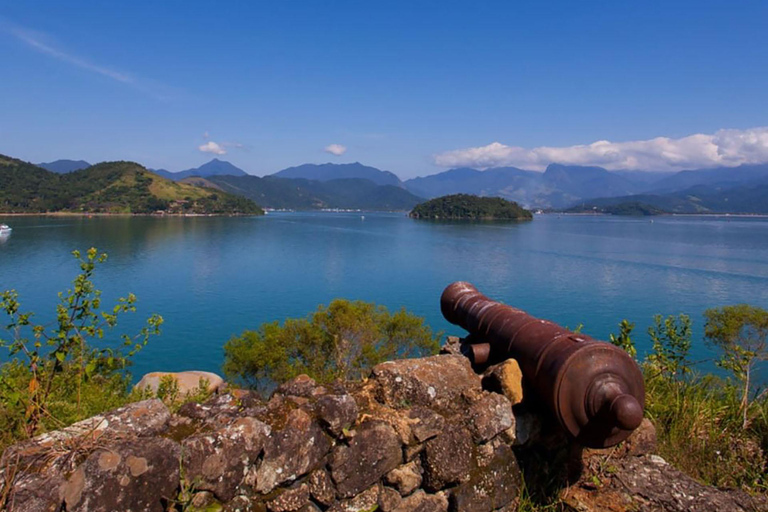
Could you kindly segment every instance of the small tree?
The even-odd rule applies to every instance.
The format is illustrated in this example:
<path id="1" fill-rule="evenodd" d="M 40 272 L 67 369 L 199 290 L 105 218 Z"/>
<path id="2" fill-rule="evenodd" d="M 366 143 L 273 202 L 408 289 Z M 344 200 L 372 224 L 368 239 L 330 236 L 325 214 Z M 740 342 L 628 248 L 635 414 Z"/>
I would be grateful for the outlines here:
<path id="1" fill-rule="evenodd" d="M 5 313 L 9 322 L 3 327 L 11 335 L 9 339 L 3 338 L 0 330 L 0 346 L 7 348 L 10 359 L 0 367 L 0 402 L 4 427 L 14 431 L 21 424 L 27 436 L 36 435 L 47 420 L 58 427 L 99 411 L 83 410 L 83 390 L 92 380 L 99 379 L 98 385 L 86 387 L 90 397 L 110 405 L 109 399 L 98 395 L 116 387 L 126 396 L 126 380 L 121 372 L 129 363 L 129 358 L 146 344 L 151 335 L 158 334 L 163 320 L 159 315 L 153 315 L 147 320 L 147 324 L 136 336 L 118 335 L 122 343 L 98 348 L 94 344 L 115 328 L 122 313 L 135 312 L 136 297 L 132 294 L 120 299 L 111 310 L 101 311 L 101 292 L 96 289 L 91 279 L 96 266 L 106 260 L 106 254 L 100 254 L 92 247 L 83 258 L 78 250 L 73 252 L 82 272 L 74 279 L 72 288 L 60 294 L 54 321 L 50 325 L 33 323 L 33 313 L 22 313 L 17 292 L 11 290 L 0 293 L 0 312 Z M 124 355 L 120 350 L 121 344 L 128 350 Z"/>
<path id="2" fill-rule="evenodd" d="M 707 341 L 724 352 L 717 365 L 732 372 L 737 379 L 743 383 L 742 399 L 741 406 L 743 417 L 743 428 L 748 426 L 748 411 L 751 380 L 751 375 L 757 363 L 768 360 L 768 311 L 758 307 L 745 304 L 740 304 L 718 308 L 712 308 L 705 311 L 704 315 L 706 319 L 705 334 Z"/>
<path id="3" fill-rule="evenodd" d="M 336 299 L 327 306 L 321 305 L 317 311 L 302 319 L 286 319 L 281 326 L 278 322 L 265 323 L 256 331 L 248 330 L 228 341 L 224 347 L 225 355 L 224 371 L 227 376 L 266 395 L 278 384 L 301 374 L 307 374 L 319 381 L 326 382 L 336 379 L 353 379 L 362 377 L 374 364 L 393 358 L 417 357 L 435 353 L 439 344 L 439 335 L 435 336 L 423 320 L 402 309 L 392 314 L 385 307 L 359 301 Z"/>
<path id="4" fill-rule="evenodd" d="M 620 331 L 618 335 L 610 334 L 609 339 L 610 343 L 625 350 L 633 359 L 636 358 L 637 352 L 634 342 L 631 338 L 631 334 L 634 329 L 635 324 L 628 321 L 629 320 L 623 319 L 619 325 Z"/>
<path id="5" fill-rule="evenodd" d="M 691 321 L 689 315 L 681 314 L 677 317 L 670 315 L 665 319 L 660 315 L 654 315 L 654 325 L 648 328 L 648 332 L 652 342 L 652 353 L 648 357 L 648 361 L 662 373 L 676 378 L 691 371 L 687 359 L 691 345 Z"/>

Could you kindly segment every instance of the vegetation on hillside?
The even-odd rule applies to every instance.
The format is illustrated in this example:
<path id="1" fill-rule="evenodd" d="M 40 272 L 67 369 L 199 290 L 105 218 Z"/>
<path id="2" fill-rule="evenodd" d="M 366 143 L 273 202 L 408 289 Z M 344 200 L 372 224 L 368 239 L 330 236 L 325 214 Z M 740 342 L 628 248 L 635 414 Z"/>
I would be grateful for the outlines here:
<path id="1" fill-rule="evenodd" d="M 602 207 L 583 205 L 576 206 L 565 211 L 571 213 L 602 213 L 611 215 L 628 216 L 644 216 L 661 215 L 667 213 L 665 210 L 649 204 L 635 201 L 628 201 L 615 204 L 610 204 Z"/>
<path id="2" fill-rule="evenodd" d="M 666 213 L 689 214 L 722 214 L 726 213 L 763 215 L 768 213 L 768 184 L 764 183 L 722 186 L 710 185 L 697 185 L 687 189 L 673 192 L 652 194 L 650 193 L 627 196 L 589 199 L 575 206 L 567 211 L 580 211 L 596 209 L 601 211 L 605 211 L 622 205 L 639 204 L 646 208 L 654 208 Z"/>
<path id="3" fill-rule="evenodd" d="M 320 181 L 298 178 L 283 178 L 268 176 L 261 178 L 254 176 L 210 176 L 207 180 L 228 192 L 245 196 L 267 207 L 284 209 L 309 210 L 328 208 L 399 211 L 410 209 L 422 199 L 397 186 L 389 185 L 378 185 L 369 179 L 349 178 Z"/>
<path id="4" fill-rule="evenodd" d="M 229 340 L 224 347 L 225 356 L 224 371 L 229 379 L 267 395 L 279 384 L 301 374 L 306 374 L 323 383 L 338 379 L 360 379 L 377 363 L 396 358 L 420 357 L 437 353 L 440 335 L 434 335 L 422 319 L 402 309 L 392 313 L 382 306 L 364 302 L 336 299 L 327 306 L 322 305 L 306 318 L 287 319 L 281 324 L 277 322 L 263 324 L 257 331 L 247 330 Z"/>
<path id="5" fill-rule="evenodd" d="M 170 213 L 221 214 L 262 214 L 261 208 L 251 200 L 223 192 L 171 181 L 156 175 L 139 165 L 131 162 L 106 162 L 66 174 L 57 174 L 19 160 L 0 156 L 0 212 L 9 213 L 81 212 L 86 213 L 133 213 L 144 214 L 160 212 Z"/>
<path id="6" fill-rule="evenodd" d="M 657 430 L 659 454 L 683 471 L 708 484 L 720 487 L 738 488 L 754 492 L 768 493 L 768 394 L 755 388 L 749 376 L 756 362 L 767 358 L 768 311 L 752 306 L 738 305 L 710 309 L 705 312 L 705 337 L 708 342 L 722 350 L 717 364 L 731 373 L 725 377 L 699 373 L 689 359 L 691 343 L 691 319 L 685 315 L 654 318 L 654 325 L 648 330 L 653 346 L 652 351 L 642 364 L 646 387 L 646 414 L 654 423 Z M 633 347 L 630 330 L 625 328 L 624 333 L 629 345 Z"/>
<path id="7" fill-rule="evenodd" d="M 466 194 L 455 194 L 436 198 L 417 205 L 410 213 L 410 217 L 419 219 L 448 220 L 530 220 L 534 217 L 531 212 L 521 207 L 517 203 L 496 197 L 482 197 Z"/>

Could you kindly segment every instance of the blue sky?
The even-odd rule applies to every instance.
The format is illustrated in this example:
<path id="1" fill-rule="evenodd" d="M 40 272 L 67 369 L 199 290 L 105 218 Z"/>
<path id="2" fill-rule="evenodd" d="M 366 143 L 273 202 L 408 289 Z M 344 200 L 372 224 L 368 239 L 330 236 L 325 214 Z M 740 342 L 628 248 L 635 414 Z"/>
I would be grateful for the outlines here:
<path id="1" fill-rule="evenodd" d="M 489 2 L 351 1 L 301 2 L 31 2 L 0 3 L 0 99 L 0 152 L 35 162 L 66 158 L 96 161 L 124 159 L 175 171 L 199 165 L 217 155 L 259 176 L 306 162 L 361 162 L 394 172 L 403 178 L 431 174 L 459 164 L 480 167 L 510 165 L 541 170 L 549 161 L 659 170 L 768 161 L 768 1 L 567 2 L 521 1 Z"/>

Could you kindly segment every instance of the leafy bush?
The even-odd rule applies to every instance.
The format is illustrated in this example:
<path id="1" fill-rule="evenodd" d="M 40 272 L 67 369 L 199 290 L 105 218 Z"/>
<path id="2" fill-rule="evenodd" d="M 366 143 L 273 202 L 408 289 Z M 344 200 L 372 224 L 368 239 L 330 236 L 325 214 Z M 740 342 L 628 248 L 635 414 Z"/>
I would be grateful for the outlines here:
<path id="1" fill-rule="evenodd" d="M 711 309 L 705 312 L 706 321 L 705 336 L 725 350 L 720 366 L 733 371 L 737 383 L 711 374 L 703 375 L 694 372 L 688 358 L 691 345 L 691 320 L 685 315 L 669 316 L 665 319 L 660 315 L 654 316 L 654 324 L 648 331 L 653 350 L 641 365 L 644 374 L 646 393 L 645 414 L 653 421 L 657 431 L 658 453 L 686 473 L 710 485 L 743 489 L 755 492 L 768 492 L 768 395 L 764 393 L 750 403 L 745 400 L 749 387 L 748 372 L 741 369 L 758 361 L 756 354 L 764 354 L 767 321 L 758 308 L 740 306 Z M 635 358 L 636 350 L 630 336 L 634 325 L 625 320 L 620 323 L 620 334 L 609 336 L 612 343 L 623 348 Z"/>
<path id="2" fill-rule="evenodd" d="M 652 352 L 646 362 L 661 373 L 675 378 L 690 372 L 690 365 L 688 358 L 691 346 L 691 322 L 690 317 L 681 313 L 678 317 L 671 315 L 663 319 L 662 315 L 655 315 L 654 320 L 654 325 L 647 330 L 652 343 Z"/>
<path id="3" fill-rule="evenodd" d="M 741 405 L 744 429 L 748 424 L 748 414 L 750 394 L 751 377 L 755 367 L 759 362 L 768 360 L 768 311 L 761 308 L 745 304 L 708 309 L 705 313 L 706 320 L 705 333 L 706 339 L 712 344 L 722 350 L 723 354 L 717 362 L 718 366 L 730 371 L 743 386 Z"/>
<path id="4" fill-rule="evenodd" d="M 163 320 L 159 315 L 152 315 L 145 326 L 134 336 L 113 334 L 121 315 L 135 311 L 136 297 L 130 294 L 109 310 L 101 310 L 101 292 L 96 289 L 91 279 L 96 266 L 107 258 L 92 247 L 83 258 L 77 250 L 73 252 L 82 272 L 74 279 L 72 288 L 60 294 L 52 325 L 33 322 L 34 313 L 22 312 L 17 293 L 13 290 L 0 292 L 0 309 L 9 319 L 3 330 L 11 336 L 0 338 L 0 345 L 8 350 L 10 359 L 0 366 L 0 441 L 3 445 L 53 429 L 60 428 L 103 411 L 122 405 L 127 401 L 130 379 L 125 370 L 132 356 L 146 344 L 150 336 L 158 334 Z"/>
<path id="5" fill-rule="evenodd" d="M 354 379 L 362 377 L 374 364 L 394 358 L 418 357 L 435 353 L 439 345 L 439 334 L 435 336 L 423 320 L 402 309 L 392 314 L 384 307 L 369 303 L 336 299 L 327 306 L 321 305 L 317 311 L 302 319 L 286 319 L 281 326 L 278 322 L 264 324 L 256 331 L 248 330 L 228 341 L 225 346 L 224 372 L 229 378 L 266 395 L 278 384 L 305 373 L 322 383 L 337 379 Z"/>

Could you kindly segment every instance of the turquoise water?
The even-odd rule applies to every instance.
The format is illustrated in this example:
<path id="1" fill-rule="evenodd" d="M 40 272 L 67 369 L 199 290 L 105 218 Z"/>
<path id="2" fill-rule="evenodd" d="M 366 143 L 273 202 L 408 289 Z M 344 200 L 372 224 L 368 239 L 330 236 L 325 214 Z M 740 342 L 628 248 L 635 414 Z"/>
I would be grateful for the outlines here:
<path id="1" fill-rule="evenodd" d="M 130 291 L 138 296 L 139 317 L 157 312 L 165 318 L 164 332 L 137 356 L 133 370 L 135 377 L 148 371 L 196 369 L 220 371 L 223 343 L 233 335 L 266 322 L 305 314 L 336 297 L 373 301 L 395 309 L 402 306 L 426 318 L 433 329 L 461 335 L 461 330 L 444 322 L 439 311 L 439 296 L 446 285 L 455 280 L 469 280 L 489 296 L 567 326 L 584 325 L 584 332 L 605 339 L 623 317 L 637 323 L 637 339 L 641 353 L 648 349 L 646 330 L 654 314 L 690 313 L 695 324 L 694 360 L 712 357 L 701 341 L 702 312 L 710 307 L 746 302 L 768 308 L 768 219 L 669 217 L 647 219 L 543 215 L 526 224 L 441 224 L 410 220 L 401 214 L 361 213 L 275 213 L 259 218 L 37 217 L 0 217 L 14 228 L 12 236 L 0 243 L 0 289 L 16 288 L 26 309 L 38 312 L 39 319 L 51 319 L 56 292 L 64 289 L 78 271 L 70 251 L 95 246 L 110 255 L 95 277 L 107 303 Z M 120 324 L 134 330 L 140 323 L 137 318 Z"/>

